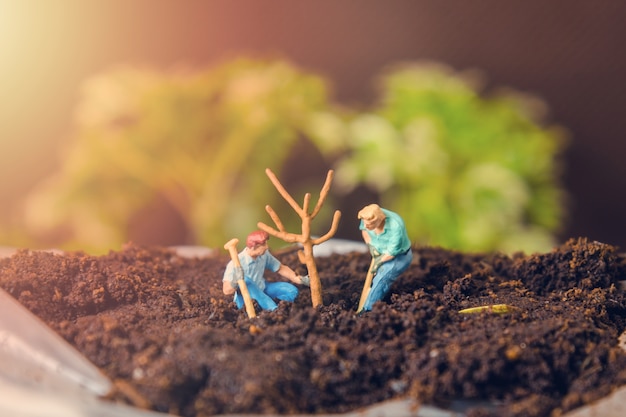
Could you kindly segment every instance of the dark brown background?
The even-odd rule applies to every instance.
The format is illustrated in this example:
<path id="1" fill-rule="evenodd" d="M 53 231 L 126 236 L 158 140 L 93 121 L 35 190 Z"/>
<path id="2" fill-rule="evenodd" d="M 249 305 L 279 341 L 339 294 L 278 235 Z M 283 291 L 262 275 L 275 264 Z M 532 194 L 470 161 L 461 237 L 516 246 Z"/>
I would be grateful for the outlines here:
<path id="1" fill-rule="evenodd" d="M 237 54 L 284 55 L 300 66 L 329 77 L 335 88 L 335 98 L 347 104 L 367 105 L 376 97 L 372 78 L 390 63 L 406 60 L 430 59 L 447 63 L 458 69 L 478 68 L 485 71 L 491 86 L 507 86 L 541 96 L 551 108 L 551 121 L 569 129 L 571 140 L 566 159 L 564 182 L 571 195 L 570 218 L 561 238 L 580 235 L 626 247 L 625 211 L 626 165 L 623 161 L 626 99 L 626 54 L 623 42 L 626 37 L 626 2 L 605 0 L 589 1 L 553 0 L 539 2 L 484 0 L 328 0 L 310 1 L 282 0 L 152 1 L 148 0 L 85 2 L 77 0 L 43 1 L 6 0 L 0 7 L 0 102 L 0 215 L 9 216 L 23 192 L 46 176 L 58 164 L 57 151 L 71 133 L 72 115 L 82 79 L 119 63 L 144 64 L 165 69 L 181 64 L 206 66 Z"/>

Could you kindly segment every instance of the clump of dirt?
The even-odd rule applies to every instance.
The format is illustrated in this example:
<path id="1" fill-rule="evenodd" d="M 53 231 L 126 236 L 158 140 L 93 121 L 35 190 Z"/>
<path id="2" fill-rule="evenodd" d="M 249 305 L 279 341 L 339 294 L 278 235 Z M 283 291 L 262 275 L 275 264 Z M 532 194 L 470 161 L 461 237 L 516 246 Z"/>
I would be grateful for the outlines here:
<path id="1" fill-rule="evenodd" d="M 119 387 L 110 400 L 132 403 L 159 411 L 188 416 L 236 413 L 276 414 L 339 413 L 394 398 L 409 397 L 446 407 L 459 402 L 469 403 L 468 415 L 527 416 L 557 415 L 600 398 L 626 382 L 626 354 L 618 346 L 618 337 L 626 327 L 626 299 L 618 284 L 626 278 L 626 260 L 613 246 L 576 238 L 548 253 L 531 255 L 467 254 L 436 248 L 414 248 L 414 264 L 395 282 L 390 295 L 370 312 L 357 316 L 355 312 L 370 259 L 368 254 L 353 253 L 316 259 L 324 293 L 324 305 L 313 309 L 309 290 L 304 287 L 295 303 L 281 303 L 275 312 L 259 311 L 256 319 L 250 319 L 221 293 L 221 278 L 229 256 L 225 253 L 211 258 L 186 259 L 167 249 L 126 246 L 121 251 L 98 257 L 80 253 L 55 254 L 23 250 L 0 262 L 0 285 L 102 369 Z M 503 303 L 513 307 L 509 313 L 459 314 L 464 308 Z M 277 257 L 300 273 L 306 273 L 295 253 L 277 253 Z"/>

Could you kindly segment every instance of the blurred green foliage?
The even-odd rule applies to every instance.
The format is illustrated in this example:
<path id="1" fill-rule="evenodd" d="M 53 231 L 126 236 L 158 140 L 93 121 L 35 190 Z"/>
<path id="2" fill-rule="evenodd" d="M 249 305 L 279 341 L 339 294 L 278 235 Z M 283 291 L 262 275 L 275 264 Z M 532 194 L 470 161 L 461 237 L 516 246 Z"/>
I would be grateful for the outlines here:
<path id="1" fill-rule="evenodd" d="M 147 69 L 121 68 L 104 73 L 89 80 L 77 112 L 77 133 L 63 161 L 62 170 L 33 194 L 29 200 L 26 215 L 31 230 L 51 230 L 63 226 L 69 239 L 63 247 L 78 248 L 96 252 L 118 247 L 128 239 L 127 231 L 134 214 L 158 196 L 163 197 L 185 222 L 193 243 L 217 247 L 234 236 L 245 236 L 262 218 L 264 205 L 280 198 L 263 171 L 269 166 L 278 174 L 293 145 L 309 123 L 308 118 L 319 110 L 327 107 L 327 86 L 321 77 L 303 72 L 285 61 L 259 61 L 240 59 L 200 72 L 163 73 Z"/>
<path id="2" fill-rule="evenodd" d="M 559 127 L 541 127 L 545 106 L 537 98 L 509 90 L 489 96 L 481 96 L 480 89 L 481 80 L 478 73 L 457 73 L 440 64 L 424 63 L 392 68 L 381 77 L 381 102 L 375 109 L 351 117 L 343 129 L 334 130 L 348 145 L 349 153 L 337 164 L 337 183 L 347 190 L 363 183 L 379 193 L 382 205 L 402 214 L 410 236 L 421 243 L 469 251 L 541 251 L 550 249 L 554 244 L 554 232 L 558 230 L 563 220 L 564 192 L 559 184 L 560 168 L 558 158 L 565 145 L 565 132 Z"/>
<path id="3" fill-rule="evenodd" d="M 391 69 L 381 77 L 381 101 L 377 107 L 366 112 L 342 108 L 329 100 L 327 80 L 284 61 L 237 59 L 203 71 L 160 72 L 148 69 L 120 68 L 89 79 L 77 111 L 76 134 L 64 158 L 61 170 L 30 195 L 24 217 L 30 231 L 63 231 L 65 238 L 62 248 L 99 252 L 118 247 L 128 240 L 129 225 L 149 202 L 162 197 L 179 215 L 191 235 L 187 243 L 218 247 L 231 237 L 244 237 L 264 216 L 264 205 L 269 204 L 280 212 L 280 197 L 263 172 L 268 166 L 279 176 L 298 139 L 308 139 L 336 170 L 334 187 L 346 193 L 363 184 L 378 192 L 381 205 L 402 214 L 414 242 L 472 251 L 548 250 L 563 218 L 563 192 L 559 186 L 558 156 L 565 142 L 561 129 L 541 126 L 541 104 L 537 99 L 514 92 L 482 97 L 476 80 L 442 66 L 420 65 Z M 298 227 L 285 218 L 287 229 Z"/>

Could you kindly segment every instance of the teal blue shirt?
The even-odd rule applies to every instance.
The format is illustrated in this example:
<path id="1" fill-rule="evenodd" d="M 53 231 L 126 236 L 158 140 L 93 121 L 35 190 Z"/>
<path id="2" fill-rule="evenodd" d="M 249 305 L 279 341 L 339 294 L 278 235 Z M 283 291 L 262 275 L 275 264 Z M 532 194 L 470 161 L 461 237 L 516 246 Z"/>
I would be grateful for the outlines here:
<path id="1" fill-rule="evenodd" d="M 404 222 L 399 215 L 389 210 L 381 208 L 386 217 L 383 231 L 380 235 L 373 231 L 365 228 L 363 220 L 360 221 L 360 230 L 365 230 L 371 238 L 370 244 L 381 254 L 388 254 L 394 256 L 404 253 L 411 248 L 411 243 L 406 230 Z"/>

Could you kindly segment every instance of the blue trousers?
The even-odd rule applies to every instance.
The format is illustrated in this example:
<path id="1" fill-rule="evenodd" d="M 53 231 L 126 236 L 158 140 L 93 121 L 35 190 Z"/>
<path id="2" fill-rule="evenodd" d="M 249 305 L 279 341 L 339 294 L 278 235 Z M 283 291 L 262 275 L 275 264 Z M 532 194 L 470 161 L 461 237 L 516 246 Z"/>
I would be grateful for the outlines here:
<path id="1" fill-rule="evenodd" d="M 393 283 L 401 273 L 407 270 L 411 262 L 413 255 L 410 249 L 406 253 L 395 256 L 392 260 L 382 263 L 372 281 L 372 286 L 363 307 L 363 311 L 370 311 L 374 303 L 384 298 L 389 291 Z"/>
<path id="2" fill-rule="evenodd" d="M 277 304 L 273 299 L 292 302 L 297 298 L 298 290 L 296 286 L 290 283 L 284 282 L 267 282 L 264 290 L 262 290 L 255 284 L 246 278 L 245 280 L 249 292 L 252 299 L 257 301 L 258 305 L 263 309 L 271 311 L 277 309 Z M 241 309 L 244 305 L 243 297 L 239 291 L 236 291 L 234 300 L 238 309 Z"/>

